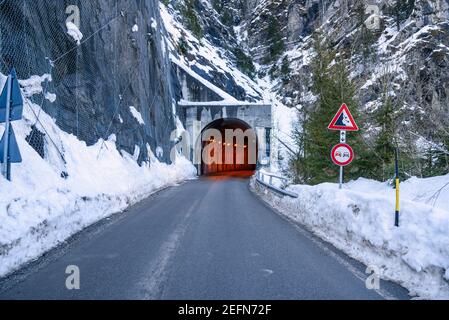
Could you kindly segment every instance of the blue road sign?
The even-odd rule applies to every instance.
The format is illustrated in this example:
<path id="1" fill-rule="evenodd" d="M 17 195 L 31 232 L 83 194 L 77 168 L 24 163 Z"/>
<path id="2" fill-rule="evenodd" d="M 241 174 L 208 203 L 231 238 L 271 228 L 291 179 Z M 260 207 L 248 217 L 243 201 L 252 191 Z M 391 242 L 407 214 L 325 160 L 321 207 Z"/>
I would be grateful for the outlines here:
<path id="1" fill-rule="evenodd" d="M 8 147 L 9 163 L 21 163 L 22 159 L 20 151 L 17 142 L 12 126 L 10 128 L 10 134 Z M 3 163 L 4 155 L 4 148 L 6 136 L 6 134 L 4 134 L 1 140 L 0 145 L 0 162 Z"/>
<path id="2" fill-rule="evenodd" d="M 16 69 L 12 69 L 11 74 L 12 78 L 11 89 L 11 102 L 10 117 L 11 121 L 14 121 L 22 119 L 23 109 L 23 99 L 21 94 L 20 87 L 15 70 Z M 8 92 L 7 87 L 7 82 L 4 87 L 0 96 L 0 123 L 6 122 L 6 116 L 7 96 Z"/>

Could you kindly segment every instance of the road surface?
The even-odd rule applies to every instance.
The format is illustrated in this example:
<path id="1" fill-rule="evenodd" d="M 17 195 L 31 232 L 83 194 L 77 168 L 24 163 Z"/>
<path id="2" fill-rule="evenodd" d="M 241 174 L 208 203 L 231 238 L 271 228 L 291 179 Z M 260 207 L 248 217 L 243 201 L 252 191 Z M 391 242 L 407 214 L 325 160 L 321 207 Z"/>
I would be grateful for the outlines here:
<path id="1" fill-rule="evenodd" d="M 394 284 L 382 282 L 380 291 L 366 289 L 364 267 L 277 214 L 248 189 L 248 177 L 234 176 L 216 176 L 195 180 L 160 192 L 132 207 L 125 213 L 116 215 L 87 229 L 65 244 L 7 278 L 0 280 L 0 299 L 347 299 L 361 299 L 408 298 L 405 290 Z M 76 265 L 80 271 L 80 290 L 70 290 L 66 288 L 66 267 Z"/>

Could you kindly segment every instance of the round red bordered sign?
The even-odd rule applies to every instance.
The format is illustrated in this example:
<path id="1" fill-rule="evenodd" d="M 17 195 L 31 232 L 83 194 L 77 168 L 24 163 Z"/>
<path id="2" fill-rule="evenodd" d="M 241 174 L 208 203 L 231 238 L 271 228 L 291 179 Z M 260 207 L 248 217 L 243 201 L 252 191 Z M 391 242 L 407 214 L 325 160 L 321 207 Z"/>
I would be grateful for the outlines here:
<path id="1" fill-rule="evenodd" d="M 336 165 L 341 166 L 346 166 L 348 165 L 353 161 L 354 157 L 354 152 L 352 148 L 348 145 L 344 143 L 341 143 L 335 146 L 334 146 L 331 152 L 331 156 L 332 160 Z"/>

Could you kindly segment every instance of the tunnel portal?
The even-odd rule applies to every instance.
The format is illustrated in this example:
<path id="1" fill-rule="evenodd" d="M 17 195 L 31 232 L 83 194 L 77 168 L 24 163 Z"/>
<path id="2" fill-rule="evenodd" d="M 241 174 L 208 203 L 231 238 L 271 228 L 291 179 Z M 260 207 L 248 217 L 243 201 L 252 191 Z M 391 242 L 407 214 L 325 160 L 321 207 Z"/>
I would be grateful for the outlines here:
<path id="1" fill-rule="evenodd" d="M 240 119 L 217 119 L 205 127 L 203 131 L 201 171 L 201 175 L 208 175 L 220 173 L 230 173 L 240 171 L 250 172 L 256 170 L 258 155 L 258 143 L 255 131 L 245 122 Z"/>

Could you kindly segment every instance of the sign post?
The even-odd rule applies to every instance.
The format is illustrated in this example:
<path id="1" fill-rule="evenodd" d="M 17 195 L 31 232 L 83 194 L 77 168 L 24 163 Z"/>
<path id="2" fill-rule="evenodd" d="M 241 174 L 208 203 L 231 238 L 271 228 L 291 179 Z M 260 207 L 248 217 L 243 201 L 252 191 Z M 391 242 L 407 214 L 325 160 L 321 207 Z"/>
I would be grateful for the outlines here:
<path id="1" fill-rule="evenodd" d="M 398 152 L 398 148 L 396 148 L 395 151 L 395 180 L 396 196 L 396 200 L 395 219 L 395 226 L 398 227 L 399 227 L 399 221 L 400 201 L 400 182 L 399 175 L 398 156 L 399 158 Z"/>
<path id="2" fill-rule="evenodd" d="M 7 89 L 6 96 L 5 121 L 5 126 L 4 137 L 8 137 L 3 141 L 3 174 L 6 179 L 11 180 L 10 175 L 10 164 L 8 160 L 9 148 L 10 123 L 10 112 L 11 98 L 12 78 L 12 74 L 8 75 L 6 87 Z"/>
<path id="3" fill-rule="evenodd" d="M 11 181 L 11 163 L 20 163 L 22 160 L 20 153 L 11 123 L 13 121 L 19 120 L 22 118 L 23 108 L 23 101 L 15 69 L 13 68 L 7 78 L 7 82 L 2 91 L 0 97 L 0 123 L 5 122 L 5 128 L 3 136 L 0 142 L 0 160 L 3 164 L 2 172 L 5 178 Z"/>
<path id="4" fill-rule="evenodd" d="M 359 129 L 345 103 L 340 108 L 337 113 L 332 120 L 328 127 L 329 130 L 340 130 L 340 144 L 337 145 L 332 149 L 331 154 L 332 161 L 337 165 L 340 166 L 339 179 L 339 187 L 341 190 L 343 186 L 344 176 L 344 166 L 348 165 L 352 162 L 354 158 L 354 154 L 353 150 L 350 146 L 346 144 L 346 135 L 347 131 L 358 131 Z"/>
<path id="5" fill-rule="evenodd" d="M 344 167 L 342 166 L 340 166 L 339 183 L 339 189 L 342 189 L 343 183 L 344 171 Z M 340 132 L 340 143 L 346 144 L 346 131 L 342 130 Z"/>

